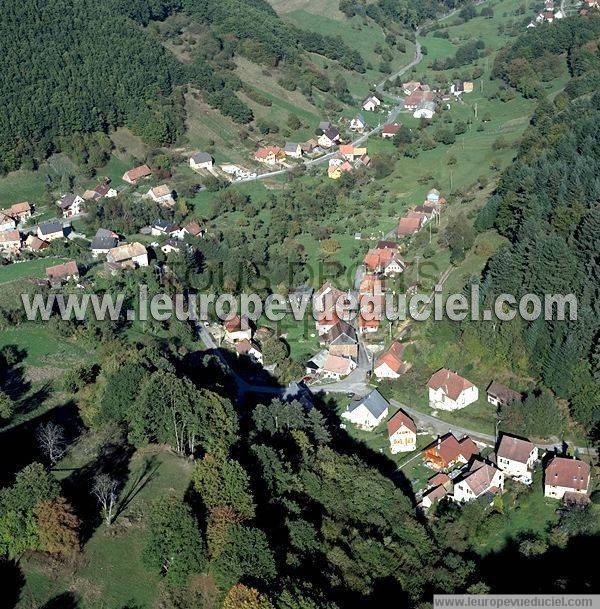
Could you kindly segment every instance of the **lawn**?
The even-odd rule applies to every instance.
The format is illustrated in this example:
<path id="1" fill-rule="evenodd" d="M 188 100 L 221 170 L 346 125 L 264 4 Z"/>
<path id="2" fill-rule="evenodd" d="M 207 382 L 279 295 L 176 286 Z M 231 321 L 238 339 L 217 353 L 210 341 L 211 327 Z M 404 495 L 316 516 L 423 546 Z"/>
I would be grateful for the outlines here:
<path id="1" fill-rule="evenodd" d="M 47 267 L 60 264 L 66 261 L 67 259 L 53 256 L 49 257 L 38 258 L 14 263 L 0 267 L 0 285 L 13 282 L 16 280 L 26 278 L 41 278 L 45 276 L 45 270 Z"/>
<path id="2" fill-rule="evenodd" d="M 120 496 L 123 510 L 109 529 L 103 523 L 95 531 L 83 549 L 82 554 L 72 567 L 53 568 L 43 558 L 31 557 L 24 559 L 22 564 L 26 575 L 25 585 L 18 608 L 27 609 L 31 606 L 40 606 L 58 593 L 70 590 L 81 599 L 81 609 L 100 609 L 125 606 L 153 607 L 157 601 L 158 574 L 148 570 L 142 561 L 145 516 L 152 501 L 171 492 L 183 495 L 189 483 L 191 468 L 190 462 L 169 453 L 156 453 L 140 451 L 133 456 L 129 465 L 129 475 Z M 60 477 L 66 478 L 87 465 L 90 451 L 76 445 L 72 455 L 67 456 L 56 469 L 68 470 L 60 473 Z M 82 442 L 89 442 L 88 436 Z"/>

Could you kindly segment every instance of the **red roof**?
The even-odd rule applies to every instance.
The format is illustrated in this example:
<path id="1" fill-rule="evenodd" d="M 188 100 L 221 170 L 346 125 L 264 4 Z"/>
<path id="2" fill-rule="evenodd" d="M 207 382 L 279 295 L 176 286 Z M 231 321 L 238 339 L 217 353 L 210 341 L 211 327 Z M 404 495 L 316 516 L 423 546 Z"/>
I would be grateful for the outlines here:
<path id="1" fill-rule="evenodd" d="M 78 276 L 79 272 L 75 261 L 68 261 L 66 263 L 46 268 L 46 274 L 48 278 L 53 279 L 63 279 L 74 276 Z"/>
<path id="2" fill-rule="evenodd" d="M 378 359 L 375 365 L 375 368 L 385 364 L 396 373 L 399 373 L 404 367 L 403 354 L 405 347 L 405 345 L 395 340 L 390 346 Z"/>
<path id="3" fill-rule="evenodd" d="M 382 133 L 384 134 L 388 134 L 395 135 L 399 130 L 401 126 L 401 125 L 400 125 L 396 123 L 392 124 L 387 124 L 383 126 Z"/>
<path id="4" fill-rule="evenodd" d="M 405 413 L 401 410 L 400 410 L 390 418 L 387 424 L 388 436 L 391 436 L 399 430 L 403 425 L 414 433 L 417 431 L 416 425 L 412 419 Z"/>
<path id="5" fill-rule="evenodd" d="M 447 484 L 451 480 L 447 474 L 441 472 L 436 474 L 428 480 L 428 486 L 431 487 L 435 487 L 435 486 Z"/>
<path id="6" fill-rule="evenodd" d="M 445 368 L 442 368 L 432 375 L 428 383 L 428 387 L 435 390 L 442 389 L 445 394 L 452 400 L 456 400 L 463 391 L 474 386 L 471 382 L 452 371 Z"/>
<path id="7" fill-rule="evenodd" d="M 522 463 L 526 463 L 535 447 L 535 445 L 529 441 L 508 435 L 504 435 L 501 440 L 497 452 L 497 456 L 501 457 Z"/>
<path id="8" fill-rule="evenodd" d="M 590 475 L 590 468 L 588 464 L 580 460 L 561 457 L 554 457 L 549 463 L 545 471 L 545 483 L 546 485 L 570 488 L 577 491 L 587 491 Z"/>
<path id="9" fill-rule="evenodd" d="M 278 157 L 282 153 L 282 149 L 277 146 L 267 146 L 258 149 L 255 154 L 255 158 L 265 159 L 272 154 Z"/>
<path id="10" fill-rule="evenodd" d="M 404 236 L 411 235 L 419 231 L 422 225 L 423 218 L 413 218 L 405 217 L 400 219 L 397 229 L 397 236 Z"/>
<path id="11" fill-rule="evenodd" d="M 150 176 L 152 174 L 152 170 L 148 167 L 149 166 L 145 164 L 138 167 L 132 169 L 128 171 L 124 174 L 123 178 L 128 180 L 134 182 L 142 178 Z"/>
<path id="12" fill-rule="evenodd" d="M 459 456 L 463 457 L 465 461 L 469 461 L 472 456 L 479 453 L 479 449 L 471 438 L 466 437 L 459 441 L 450 433 L 435 441 L 423 450 L 425 453 L 442 461 L 445 466 L 455 461 Z"/>

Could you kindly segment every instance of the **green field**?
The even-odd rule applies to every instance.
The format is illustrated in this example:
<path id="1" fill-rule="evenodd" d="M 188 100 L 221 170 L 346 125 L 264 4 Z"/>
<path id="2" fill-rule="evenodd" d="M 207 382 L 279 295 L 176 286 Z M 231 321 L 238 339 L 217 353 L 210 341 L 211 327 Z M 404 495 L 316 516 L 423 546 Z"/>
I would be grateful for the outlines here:
<path id="1" fill-rule="evenodd" d="M 19 279 L 28 278 L 43 278 L 45 275 L 45 269 L 51 266 L 61 264 L 67 260 L 64 258 L 53 256 L 33 259 L 21 262 L 18 262 L 0 267 L 0 285 L 12 282 Z"/>

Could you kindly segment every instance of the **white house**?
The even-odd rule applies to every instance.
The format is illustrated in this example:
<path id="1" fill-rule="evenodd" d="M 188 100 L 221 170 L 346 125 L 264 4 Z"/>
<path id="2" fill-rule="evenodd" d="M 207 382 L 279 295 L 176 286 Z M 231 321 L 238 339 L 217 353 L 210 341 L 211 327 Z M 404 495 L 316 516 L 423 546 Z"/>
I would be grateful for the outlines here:
<path id="1" fill-rule="evenodd" d="M 400 452 L 410 452 L 416 450 L 417 429 L 413 420 L 405 413 L 400 409 L 396 414 L 391 417 L 387 424 L 387 428 L 390 445 L 391 454 L 396 454 Z"/>
<path id="2" fill-rule="evenodd" d="M 582 495 L 586 495 L 588 491 L 590 479 L 590 466 L 586 463 L 580 460 L 561 457 L 554 457 L 548 464 L 545 470 L 544 481 L 544 493 L 546 497 L 562 499 L 566 493 L 573 493 Z"/>
<path id="3" fill-rule="evenodd" d="M 15 220 L 11 217 L 0 212 L 0 232 L 12 231 L 16 228 L 16 224 Z"/>
<path id="4" fill-rule="evenodd" d="M 429 404 L 432 409 L 439 409 L 451 411 L 461 409 L 478 400 L 478 388 L 469 381 L 456 373 L 444 367 L 432 375 L 428 383 L 429 397 Z"/>
<path id="5" fill-rule="evenodd" d="M 291 142 L 286 142 L 284 149 L 285 156 L 292 158 L 301 158 L 303 154 L 302 149 L 299 143 Z"/>
<path id="6" fill-rule="evenodd" d="M 350 130 L 360 132 L 364 131 L 366 125 L 366 121 L 361 113 L 359 115 L 351 120 L 349 127 Z"/>
<path id="7" fill-rule="evenodd" d="M 117 234 L 107 229 L 99 228 L 96 233 L 91 243 L 91 248 L 93 257 L 106 254 L 118 245 L 119 238 Z"/>
<path id="8" fill-rule="evenodd" d="M 434 116 L 435 112 L 435 103 L 431 101 L 422 101 L 413 113 L 413 118 L 423 118 L 430 119 Z"/>
<path id="9" fill-rule="evenodd" d="M 421 501 L 421 505 L 424 510 L 429 510 L 433 504 L 439 501 L 447 496 L 449 491 L 446 486 L 440 484 L 429 490 L 424 494 Z"/>
<path id="10" fill-rule="evenodd" d="M 366 431 L 371 431 L 381 423 L 387 417 L 389 410 L 389 404 L 377 390 L 373 390 L 368 395 L 363 398 L 356 399 L 349 404 L 346 410 L 342 413 L 341 417 L 355 424 L 357 427 Z"/>
<path id="11" fill-rule="evenodd" d="M 124 269 L 129 268 L 148 267 L 148 254 L 146 248 L 140 242 L 132 242 L 132 243 L 121 245 L 110 249 L 107 253 L 107 263 L 113 267 Z"/>
<path id="12" fill-rule="evenodd" d="M 246 356 L 258 363 L 263 364 L 263 357 L 262 353 L 256 344 L 252 341 L 245 338 L 236 343 L 236 351 L 239 356 Z"/>
<path id="13" fill-rule="evenodd" d="M 149 189 L 145 196 L 158 204 L 172 206 L 175 202 L 172 191 L 167 185 L 163 184 Z"/>
<path id="14" fill-rule="evenodd" d="M 324 379 L 329 379 L 338 380 L 349 375 L 356 367 L 357 365 L 350 357 L 346 357 L 329 353 L 320 371 Z"/>
<path id="15" fill-rule="evenodd" d="M 491 496 L 504 491 L 504 473 L 492 465 L 479 461 L 475 461 L 469 470 L 458 479 L 454 484 L 454 500 L 458 502 L 468 502 L 476 499 L 487 493 Z"/>
<path id="16" fill-rule="evenodd" d="M 440 199 L 440 191 L 434 188 L 435 189 L 432 189 L 427 193 L 426 200 L 431 203 L 439 203 Z"/>
<path id="17" fill-rule="evenodd" d="M 538 458 L 538 448 L 531 442 L 513 436 L 503 435 L 497 449 L 497 467 L 508 476 L 526 484 L 531 484 L 532 480 L 532 472 L 534 465 Z"/>
<path id="18" fill-rule="evenodd" d="M 69 194 L 65 194 L 57 203 L 63 213 L 63 217 L 67 218 L 72 217 L 79 215 L 82 211 L 82 207 L 84 200 L 81 196 L 77 195 Z"/>
<path id="19" fill-rule="evenodd" d="M 37 230 L 37 236 L 42 240 L 47 242 L 63 238 L 64 236 L 64 229 L 62 223 L 57 220 L 53 220 L 55 221 L 50 221 L 39 224 Z"/>
<path id="20" fill-rule="evenodd" d="M 223 325 L 225 331 L 224 340 L 230 343 L 236 343 L 243 340 L 247 340 L 250 341 L 252 337 L 252 328 L 247 317 L 242 317 L 239 315 L 233 315 L 224 320 Z"/>
<path id="21" fill-rule="evenodd" d="M 378 109 L 382 103 L 380 99 L 375 95 L 371 94 L 364 100 L 362 106 L 365 111 L 374 111 Z"/>
<path id="22" fill-rule="evenodd" d="M 201 169 L 205 169 L 209 170 L 212 169 L 214 161 L 212 156 L 205 152 L 198 152 L 190 157 L 189 162 L 191 168 L 196 171 Z"/>
<path id="23" fill-rule="evenodd" d="M 407 368 L 407 363 L 403 360 L 404 344 L 394 341 L 390 346 L 377 360 L 373 369 L 373 374 L 379 379 L 394 379 L 399 378 L 401 374 L 405 372 Z"/>
<path id="24" fill-rule="evenodd" d="M 0 252 L 11 254 L 16 254 L 20 250 L 21 246 L 21 238 L 19 230 L 12 230 L 10 231 L 6 231 L 0 232 Z"/>

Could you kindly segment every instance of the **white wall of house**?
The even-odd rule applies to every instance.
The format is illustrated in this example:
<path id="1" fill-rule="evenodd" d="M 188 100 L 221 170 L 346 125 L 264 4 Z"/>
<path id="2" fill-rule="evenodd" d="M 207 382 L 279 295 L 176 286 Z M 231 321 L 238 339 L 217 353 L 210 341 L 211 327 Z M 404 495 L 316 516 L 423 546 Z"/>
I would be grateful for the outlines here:
<path id="1" fill-rule="evenodd" d="M 416 450 L 416 435 L 414 432 L 403 425 L 393 434 L 389 437 L 391 454 L 396 454 L 400 452 L 410 452 Z"/>
<path id="2" fill-rule="evenodd" d="M 225 340 L 232 343 L 238 342 L 245 339 L 251 340 L 252 336 L 252 330 L 253 329 L 249 328 L 245 330 L 241 329 L 230 332 L 226 331 L 225 334 Z"/>
<path id="3" fill-rule="evenodd" d="M 386 363 L 384 363 L 374 368 L 373 372 L 375 376 L 379 379 L 394 379 L 399 378 L 400 374 L 391 369 Z"/>
<path id="4" fill-rule="evenodd" d="M 210 161 L 196 163 L 191 157 L 189 163 L 191 168 L 195 170 L 204 169 L 208 169 L 212 168 L 214 162 Z"/>
<path id="5" fill-rule="evenodd" d="M 536 446 L 532 451 L 528 459 L 525 463 L 498 456 L 497 461 L 497 467 L 501 470 L 508 476 L 516 478 L 523 477 L 530 477 L 531 473 L 530 471 L 538 457 L 538 450 Z"/>
<path id="6" fill-rule="evenodd" d="M 139 267 L 147 267 L 148 265 L 148 257 L 147 253 L 132 257 L 132 261 Z"/>
<path id="7" fill-rule="evenodd" d="M 387 417 L 388 409 L 385 410 L 379 418 L 375 418 L 369 410 L 362 404 L 352 411 L 347 411 L 341 414 L 342 418 L 350 421 L 363 430 L 370 431 L 376 427 Z"/>
<path id="8" fill-rule="evenodd" d="M 544 493 L 545 497 L 558 499 L 562 499 L 566 492 L 575 492 L 583 495 L 587 495 L 587 486 L 589 486 L 589 480 L 586 486 L 586 490 L 578 490 L 568 487 L 559 486 L 555 486 L 547 484 L 544 485 Z"/>
<path id="9" fill-rule="evenodd" d="M 478 400 L 478 389 L 475 385 L 462 391 L 456 400 L 453 400 L 444 393 L 443 388 L 435 389 L 429 388 L 429 404 L 431 408 L 446 410 L 448 411 L 459 410 Z"/>
<path id="10" fill-rule="evenodd" d="M 504 488 L 504 473 L 497 469 L 488 487 L 482 491 L 479 495 L 476 495 L 468 485 L 466 480 L 462 480 L 454 485 L 454 500 L 458 502 L 466 502 L 473 501 L 493 487 L 497 487 L 503 490 Z"/>

